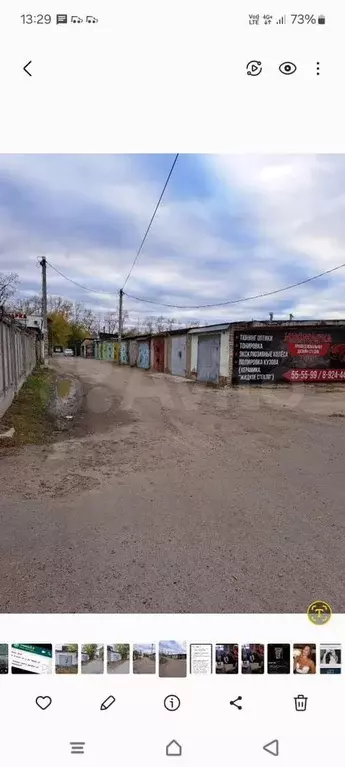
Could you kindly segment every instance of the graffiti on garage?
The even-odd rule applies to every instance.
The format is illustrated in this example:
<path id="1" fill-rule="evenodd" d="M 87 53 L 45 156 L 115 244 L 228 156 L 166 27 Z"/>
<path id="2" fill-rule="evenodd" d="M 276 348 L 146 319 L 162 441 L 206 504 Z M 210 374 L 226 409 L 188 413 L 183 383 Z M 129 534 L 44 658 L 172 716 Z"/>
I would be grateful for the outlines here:
<path id="1" fill-rule="evenodd" d="M 128 341 L 122 341 L 121 343 L 120 356 L 121 364 L 126 365 L 129 363 L 129 356 Z"/>
<path id="2" fill-rule="evenodd" d="M 145 369 L 149 369 L 150 365 L 150 345 L 149 341 L 140 341 L 138 345 L 138 367 Z"/>
<path id="3" fill-rule="evenodd" d="M 250 332 L 235 331 L 234 338 L 234 350 L 233 383 L 244 384 L 250 383 L 254 384 L 288 382 L 292 383 L 345 382 L 345 328 L 321 327 L 315 328 L 291 329 L 269 327 L 265 328 L 251 328 Z"/>

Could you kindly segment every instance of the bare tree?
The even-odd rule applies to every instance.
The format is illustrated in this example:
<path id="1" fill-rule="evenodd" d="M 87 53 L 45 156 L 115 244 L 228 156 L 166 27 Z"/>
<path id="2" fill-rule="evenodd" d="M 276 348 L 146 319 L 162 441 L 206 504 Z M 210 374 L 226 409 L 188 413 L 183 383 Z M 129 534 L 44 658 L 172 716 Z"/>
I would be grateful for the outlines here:
<path id="1" fill-rule="evenodd" d="M 104 318 L 104 323 L 106 328 L 106 332 L 110 334 L 114 334 L 118 329 L 118 324 L 119 320 L 118 315 L 118 311 L 109 311 L 105 313 Z"/>
<path id="2" fill-rule="evenodd" d="M 190 321 L 186 322 L 186 327 L 200 327 L 201 325 L 201 321 L 197 319 L 191 319 Z"/>
<path id="3" fill-rule="evenodd" d="M 31 296 L 23 298 L 16 297 L 15 296 L 11 302 L 11 308 L 13 312 L 18 312 L 28 315 L 32 314 L 35 315 L 41 315 L 41 305 L 42 303 L 40 294 L 36 294 Z"/>
<path id="4" fill-rule="evenodd" d="M 178 325 L 178 321 L 174 318 L 173 317 L 171 318 L 166 318 L 166 329 L 169 330 L 173 330 L 176 325 Z"/>
<path id="5" fill-rule="evenodd" d="M 55 296 L 49 295 L 47 300 L 47 304 L 48 314 L 53 313 L 63 314 L 68 321 L 72 321 L 74 316 L 74 306 L 72 302 L 59 296 Z"/>
<path id="6" fill-rule="evenodd" d="M 0 305 L 5 306 L 14 295 L 19 282 L 19 278 L 18 274 L 14 272 L 7 273 L 0 273 Z"/>
<path id="7" fill-rule="evenodd" d="M 118 333 L 119 323 L 119 315 L 118 310 L 112 310 L 114 311 L 109 311 L 104 314 L 104 324 L 107 333 L 114 334 Z M 122 325 L 123 329 L 124 329 L 128 321 L 129 314 L 128 311 L 124 310 L 122 316 Z"/>
<path id="8" fill-rule="evenodd" d="M 89 331 L 93 335 L 97 333 L 98 329 L 98 319 L 94 312 L 90 309 L 84 307 L 81 318 L 81 323 L 83 327 Z"/>
<path id="9" fill-rule="evenodd" d="M 151 334 L 155 332 L 156 326 L 156 318 L 153 316 L 148 316 L 147 318 L 142 321 L 142 331 Z"/>

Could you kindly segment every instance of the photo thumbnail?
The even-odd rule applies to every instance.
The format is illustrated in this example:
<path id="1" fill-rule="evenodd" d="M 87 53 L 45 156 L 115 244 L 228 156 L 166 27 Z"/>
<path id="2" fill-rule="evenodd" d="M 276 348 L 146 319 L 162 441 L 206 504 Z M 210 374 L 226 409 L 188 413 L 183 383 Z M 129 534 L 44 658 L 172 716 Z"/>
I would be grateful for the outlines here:
<path id="1" fill-rule="evenodd" d="M 154 643 L 150 644 L 134 644 L 133 649 L 133 674 L 156 674 L 156 646 Z"/>
<path id="2" fill-rule="evenodd" d="M 267 669 L 269 674 L 290 674 L 291 653 L 290 644 L 268 644 L 267 651 Z"/>
<path id="3" fill-rule="evenodd" d="M 83 644 L 81 647 L 81 674 L 103 674 L 104 670 L 104 646 L 101 644 Z"/>
<path id="4" fill-rule="evenodd" d="M 192 643 L 190 646 L 190 673 L 197 675 L 207 675 L 212 673 L 213 667 L 213 649 L 212 644 L 204 644 Z"/>
<path id="5" fill-rule="evenodd" d="M 55 645 L 55 674 L 78 674 L 78 644 Z"/>
<path id="6" fill-rule="evenodd" d="M 247 644 L 242 646 L 242 674 L 264 674 L 265 649 L 263 644 Z"/>
<path id="7" fill-rule="evenodd" d="M 130 670 L 130 644 L 113 644 L 107 646 L 107 674 L 129 674 Z"/>
<path id="8" fill-rule="evenodd" d="M 6 644 L 0 644 L 0 674 L 7 674 L 8 672 L 8 645 Z"/>
<path id="9" fill-rule="evenodd" d="M 293 670 L 295 674 L 316 674 L 316 644 L 293 644 Z"/>
<path id="10" fill-rule="evenodd" d="M 12 644 L 10 658 L 12 674 L 51 674 L 53 662 L 52 659 L 52 644 Z"/>
<path id="11" fill-rule="evenodd" d="M 159 677 L 172 677 L 177 678 L 187 676 L 187 646 L 186 642 L 168 641 L 161 641 L 159 644 Z"/>
<path id="12" fill-rule="evenodd" d="M 320 644 L 320 674 L 341 674 L 342 653 L 342 649 L 340 644 Z"/>
<path id="13" fill-rule="evenodd" d="M 216 644 L 216 674 L 237 674 L 238 672 L 239 661 L 238 652 L 239 651 L 238 644 Z"/>

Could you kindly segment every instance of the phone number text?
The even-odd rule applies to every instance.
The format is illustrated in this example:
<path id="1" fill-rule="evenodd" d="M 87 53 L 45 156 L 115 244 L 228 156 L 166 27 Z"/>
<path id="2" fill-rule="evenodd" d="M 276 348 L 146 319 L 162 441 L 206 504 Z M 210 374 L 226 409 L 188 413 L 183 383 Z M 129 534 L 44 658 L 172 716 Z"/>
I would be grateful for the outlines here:
<path id="1" fill-rule="evenodd" d="M 290 370 L 290 379 L 296 381 L 318 381 L 337 380 L 341 380 L 345 381 L 345 370 L 336 370 L 332 369 L 324 370 L 317 370 L 308 369 L 304 370 Z"/>

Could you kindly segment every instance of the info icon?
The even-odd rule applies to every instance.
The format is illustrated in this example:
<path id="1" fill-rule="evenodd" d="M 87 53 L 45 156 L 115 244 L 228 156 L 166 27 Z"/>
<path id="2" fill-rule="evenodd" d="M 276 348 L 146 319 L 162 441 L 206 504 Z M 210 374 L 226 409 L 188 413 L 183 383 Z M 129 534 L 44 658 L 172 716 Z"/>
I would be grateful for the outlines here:
<path id="1" fill-rule="evenodd" d="M 329 604 L 322 600 L 316 600 L 308 606 L 307 614 L 310 621 L 315 625 L 323 625 L 327 623 L 330 619 L 332 615 L 332 609 Z"/>
<path id="2" fill-rule="evenodd" d="M 164 707 L 169 711 L 174 711 L 178 710 L 181 704 L 181 702 L 177 695 L 168 695 L 164 700 Z"/>

